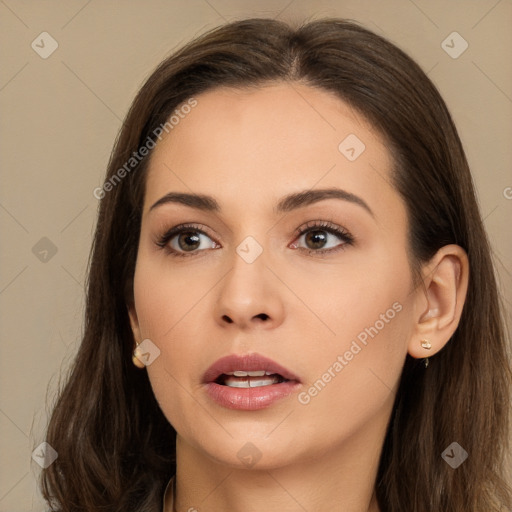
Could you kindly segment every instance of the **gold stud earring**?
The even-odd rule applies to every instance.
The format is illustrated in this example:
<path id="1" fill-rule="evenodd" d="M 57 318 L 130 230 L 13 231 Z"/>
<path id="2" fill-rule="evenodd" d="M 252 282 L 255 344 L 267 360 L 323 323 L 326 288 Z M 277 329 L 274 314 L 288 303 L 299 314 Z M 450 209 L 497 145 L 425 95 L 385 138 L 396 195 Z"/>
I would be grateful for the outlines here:
<path id="1" fill-rule="evenodd" d="M 432 346 L 431 344 L 428 340 L 424 339 L 426 340 L 421 340 L 421 344 L 422 348 L 429 350 L 433 347 Z"/>
<path id="2" fill-rule="evenodd" d="M 430 350 L 432 347 L 431 343 L 428 340 L 424 339 L 426 340 L 421 340 L 421 344 L 422 348 L 427 349 L 425 350 Z M 427 357 L 428 358 L 424 358 L 424 364 L 425 368 L 427 368 L 429 364 L 429 358 Z"/>
<path id="3" fill-rule="evenodd" d="M 132 354 L 132 361 L 135 366 L 140 369 L 144 368 L 145 366 L 143 362 L 137 357 L 137 349 L 136 347 Z"/>

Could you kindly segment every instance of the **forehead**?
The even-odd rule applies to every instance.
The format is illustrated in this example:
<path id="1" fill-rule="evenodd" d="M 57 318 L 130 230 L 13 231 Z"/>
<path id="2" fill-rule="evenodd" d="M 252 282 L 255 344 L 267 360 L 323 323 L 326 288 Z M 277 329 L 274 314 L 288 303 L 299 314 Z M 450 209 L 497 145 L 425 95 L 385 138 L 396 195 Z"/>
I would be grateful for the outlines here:
<path id="1" fill-rule="evenodd" d="M 246 204 L 259 200 L 268 202 L 270 196 L 280 196 L 296 190 L 337 186 L 370 196 L 384 186 L 390 188 L 389 176 L 392 163 L 390 155 L 382 139 L 373 127 L 349 105 L 331 93 L 318 88 L 296 83 L 279 83 L 251 89 L 218 88 L 194 97 L 198 103 L 185 114 L 175 118 L 169 133 L 164 135 L 153 151 L 148 171 L 146 187 L 145 211 L 162 195 L 171 190 L 213 194 L 232 204 L 242 201 Z"/>

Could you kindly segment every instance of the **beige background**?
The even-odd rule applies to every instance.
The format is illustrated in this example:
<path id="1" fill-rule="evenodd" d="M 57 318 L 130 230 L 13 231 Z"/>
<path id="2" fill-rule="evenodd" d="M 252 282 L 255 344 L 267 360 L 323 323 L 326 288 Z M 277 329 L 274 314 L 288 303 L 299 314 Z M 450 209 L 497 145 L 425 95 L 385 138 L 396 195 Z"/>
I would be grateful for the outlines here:
<path id="1" fill-rule="evenodd" d="M 254 1 L 226 0 L 147 1 L 77 0 L 72 2 L 0 0 L 1 62 L 0 66 L 1 150 L 0 225 L 2 232 L 0 280 L 1 335 L 0 382 L 0 512 L 41 511 L 45 509 L 34 484 L 40 467 L 31 459 L 32 450 L 44 440 L 43 429 L 47 415 L 46 395 L 48 385 L 50 402 L 60 371 L 65 371 L 76 350 L 82 328 L 84 277 L 98 203 L 92 191 L 101 184 L 112 145 L 135 92 L 157 63 L 183 42 L 224 21 L 251 16 L 271 17 L 287 20 L 336 16 L 357 19 L 378 33 L 387 36 L 415 58 L 440 89 L 457 123 L 474 175 L 482 212 L 497 257 L 500 280 L 510 306 L 512 243 L 509 230 L 512 210 L 512 2 L 508 0 L 411 1 L 269 0 Z M 469 43 L 467 50 L 455 60 L 440 45 L 455 30 Z M 56 51 L 44 60 L 30 45 L 43 32 L 47 32 L 59 43 Z M 50 48 L 47 38 L 44 52 Z"/>

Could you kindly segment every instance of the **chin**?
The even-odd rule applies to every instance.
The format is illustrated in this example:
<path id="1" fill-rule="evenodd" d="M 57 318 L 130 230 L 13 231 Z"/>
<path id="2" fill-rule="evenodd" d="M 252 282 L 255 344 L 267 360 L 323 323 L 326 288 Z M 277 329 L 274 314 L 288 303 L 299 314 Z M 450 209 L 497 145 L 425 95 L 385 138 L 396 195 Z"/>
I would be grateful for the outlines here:
<path id="1" fill-rule="evenodd" d="M 235 469 L 262 470 L 271 470 L 287 466 L 296 462 L 305 455 L 303 446 L 300 452 L 297 451 L 297 440 L 288 436 L 286 441 L 276 436 L 275 439 L 268 438 L 268 429 L 265 434 L 259 434 L 235 436 L 222 442 L 214 441 L 210 444 L 200 444 L 200 449 L 212 460 L 218 464 Z"/>

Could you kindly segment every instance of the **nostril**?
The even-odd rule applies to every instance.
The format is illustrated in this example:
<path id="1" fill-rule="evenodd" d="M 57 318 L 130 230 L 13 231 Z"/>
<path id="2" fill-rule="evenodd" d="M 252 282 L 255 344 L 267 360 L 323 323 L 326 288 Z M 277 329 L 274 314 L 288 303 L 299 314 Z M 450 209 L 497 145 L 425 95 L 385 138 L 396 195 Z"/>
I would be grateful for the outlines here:
<path id="1" fill-rule="evenodd" d="M 267 320 L 269 318 L 267 314 L 261 313 L 263 314 L 260 314 L 256 315 L 256 318 L 259 318 L 263 320 Z"/>
<path id="2" fill-rule="evenodd" d="M 223 315 L 223 320 L 225 320 L 229 323 L 233 323 L 233 320 L 228 317 L 227 315 Z"/>

